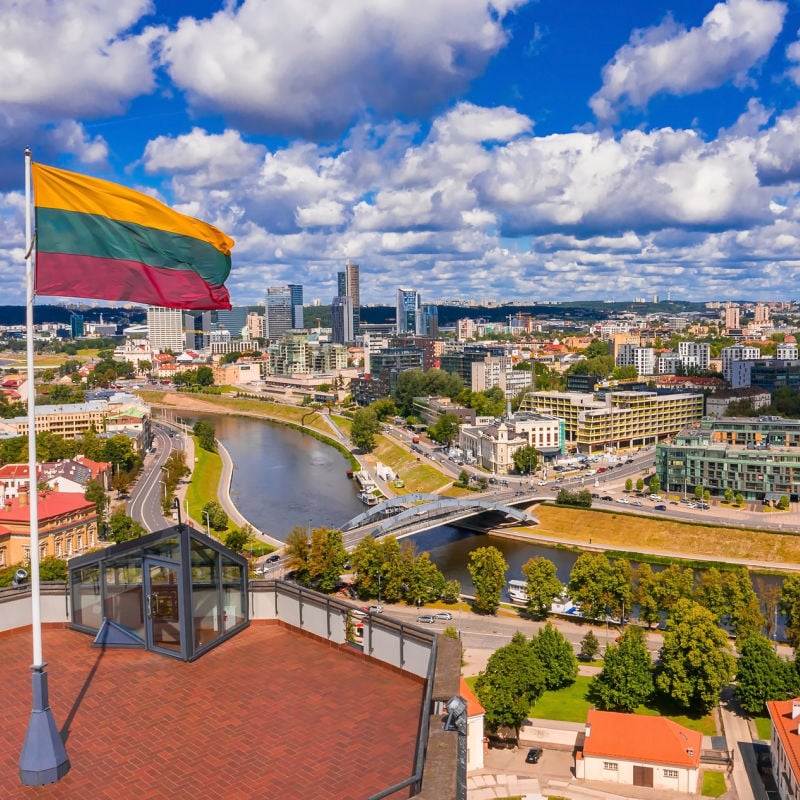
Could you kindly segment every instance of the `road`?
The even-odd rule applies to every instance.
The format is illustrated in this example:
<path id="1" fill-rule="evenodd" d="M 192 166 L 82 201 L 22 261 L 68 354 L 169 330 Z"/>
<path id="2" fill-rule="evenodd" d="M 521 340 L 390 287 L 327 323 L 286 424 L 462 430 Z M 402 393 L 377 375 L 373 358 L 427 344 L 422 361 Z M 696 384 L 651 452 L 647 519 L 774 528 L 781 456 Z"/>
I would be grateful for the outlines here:
<path id="1" fill-rule="evenodd" d="M 170 436 L 170 429 L 157 423 L 152 423 L 153 442 L 156 452 L 145 456 L 145 462 L 138 481 L 131 491 L 127 506 L 129 516 L 142 524 L 148 532 L 160 530 L 173 524 L 172 520 L 164 517 L 161 504 L 165 489 L 162 479 L 161 467 L 165 464 L 173 449 L 179 451 L 182 447 L 182 441 L 179 435 Z"/>

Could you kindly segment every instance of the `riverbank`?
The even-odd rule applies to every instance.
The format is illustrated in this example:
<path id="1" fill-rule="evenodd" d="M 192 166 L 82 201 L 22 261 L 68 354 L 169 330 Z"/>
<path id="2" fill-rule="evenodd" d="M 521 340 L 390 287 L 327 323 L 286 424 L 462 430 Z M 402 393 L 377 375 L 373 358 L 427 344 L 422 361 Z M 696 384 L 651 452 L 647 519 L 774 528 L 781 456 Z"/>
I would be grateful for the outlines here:
<path id="1" fill-rule="evenodd" d="M 731 513 L 731 527 L 694 522 L 687 522 L 651 515 L 640 515 L 614 508 L 585 510 L 539 505 L 536 512 L 540 524 L 536 528 L 518 529 L 501 529 L 502 535 L 548 546 L 623 552 L 633 557 L 637 554 L 653 558 L 740 564 L 763 571 L 800 571 L 800 537 L 787 532 L 769 532 L 745 526 L 755 515 L 745 512 Z M 342 449 L 347 443 L 346 437 L 327 415 L 308 416 L 311 412 L 295 407 L 281 407 L 284 416 L 277 417 L 261 407 L 261 413 L 242 410 L 240 400 L 213 397 L 213 403 L 189 394 L 151 393 L 159 397 L 162 402 L 151 402 L 155 407 L 188 413 L 224 414 L 265 419 L 298 427 L 298 421 L 319 422 L 325 432 L 315 429 L 316 434 Z M 394 442 L 384 447 L 381 436 L 380 460 L 403 477 L 406 483 L 405 491 L 412 490 L 408 479 L 413 471 L 426 472 L 415 477 L 428 480 L 427 472 L 435 470 L 440 481 L 451 481 L 429 460 L 418 461 L 414 455 Z M 358 457 L 359 465 L 374 473 L 374 456 Z"/>

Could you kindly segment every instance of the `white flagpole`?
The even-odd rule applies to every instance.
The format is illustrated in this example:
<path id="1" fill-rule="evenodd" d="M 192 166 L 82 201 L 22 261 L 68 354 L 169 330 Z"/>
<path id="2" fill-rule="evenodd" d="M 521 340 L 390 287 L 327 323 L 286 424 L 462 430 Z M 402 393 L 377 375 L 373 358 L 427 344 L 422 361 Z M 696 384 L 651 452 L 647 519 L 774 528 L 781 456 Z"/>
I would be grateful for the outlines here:
<path id="1" fill-rule="evenodd" d="M 69 772 L 70 765 L 60 734 L 55 724 L 49 704 L 46 664 L 43 660 L 42 645 L 40 585 L 39 572 L 39 530 L 36 455 L 33 319 L 34 285 L 31 191 L 31 150 L 25 149 L 25 226 L 27 307 L 26 311 L 27 345 L 29 499 L 30 519 L 30 561 L 32 604 L 31 611 L 33 650 L 32 678 L 33 704 L 25 739 L 19 761 L 20 780 L 25 785 L 44 785 L 58 780 Z"/>

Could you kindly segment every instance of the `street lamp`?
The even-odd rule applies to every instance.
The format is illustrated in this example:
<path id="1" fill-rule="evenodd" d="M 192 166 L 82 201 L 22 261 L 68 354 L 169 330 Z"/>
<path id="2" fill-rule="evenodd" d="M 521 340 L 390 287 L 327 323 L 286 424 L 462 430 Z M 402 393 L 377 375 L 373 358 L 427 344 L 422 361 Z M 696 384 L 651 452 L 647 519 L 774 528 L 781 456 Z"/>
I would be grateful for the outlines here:
<path id="1" fill-rule="evenodd" d="M 204 515 L 206 524 L 206 531 L 208 536 L 210 537 L 210 516 L 208 511 L 206 510 L 202 510 L 202 514 Z"/>

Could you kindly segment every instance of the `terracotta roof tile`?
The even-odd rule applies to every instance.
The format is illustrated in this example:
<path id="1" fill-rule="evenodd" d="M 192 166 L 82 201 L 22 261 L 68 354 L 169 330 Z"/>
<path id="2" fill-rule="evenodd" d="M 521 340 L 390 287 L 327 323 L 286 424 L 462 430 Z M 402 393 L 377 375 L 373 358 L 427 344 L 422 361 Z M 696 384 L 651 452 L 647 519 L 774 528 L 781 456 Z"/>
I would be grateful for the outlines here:
<path id="1" fill-rule="evenodd" d="M 800 780 L 800 716 L 792 718 L 793 703 L 800 702 L 799 698 L 780 701 L 767 701 L 767 709 L 796 779 Z"/>
<path id="2" fill-rule="evenodd" d="M 584 756 L 612 757 L 624 760 L 641 761 L 695 768 L 699 766 L 702 735 L 663 717 L 599 711 L 593 709 L 588 712 L 587 727 L 590 731 L 585 740 Z"/>

